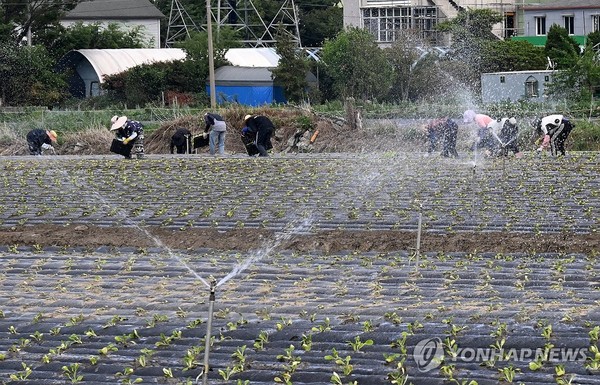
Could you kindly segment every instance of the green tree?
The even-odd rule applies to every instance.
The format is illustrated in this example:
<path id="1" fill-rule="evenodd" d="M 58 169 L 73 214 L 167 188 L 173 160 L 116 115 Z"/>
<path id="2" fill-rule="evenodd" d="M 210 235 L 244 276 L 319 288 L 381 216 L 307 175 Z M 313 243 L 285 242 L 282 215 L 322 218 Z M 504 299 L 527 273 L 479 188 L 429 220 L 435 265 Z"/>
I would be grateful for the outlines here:
<path id="1" fill-rule="evenodd" d="M 280 57 L 278 66 L 272 70 L 272 75 L 275 83 L 282 86 L 287 100 L 291 102 L 299 102 L 303 100 L 308 86 L 306 79 L 306 75 L 308 70 L 308 64 L 307 60 L 303 58 L 297 46 L 291 36 L 280 28 L 276 38 L 277 39 L 276 50 Z"/>
<path id="2" fill-rule="evenodd" d="M 441 31 L 446 32 L 450 32 L 452 36 L 452 42 L 451 47 L 452 49 L 451 60 L 463 62 L 468 66 L 468 70 L 462 72 L 461 81 L 465 84 L 475 85 L 478 88 L 482 71 L 482 58 L 486 44 L 491 41 L 497 41 L 498 39 L 492 32 L 493 25 L 502 21 L 502 15 L 495 11 L 488 9 L 468 9 L 458 13 L 457 17 L 446 22 L 438 24 L 437 28 Z"/>
<path id="3" fill-rule="evenodd" d="M 2 19 L 0 23 L 4 27 L 0 29 L 4 33 L 3 40 L 9 40 L 15 43 L 21 43 L 30 29 L 33 36 L 49 26 L 57 26 L 59 21 L 64 14 L 76 6 L 79 0 L 66 0 L 58 1 L 36 0 L 14 0 L 12 1 L 4 1 L 0 3 Z"/>
<path id="4" fill-rule="evenodd" d="M 578 43 L 569 36 L 566 29 L 555 24 L 550 27 L 548 32 L 546 45 L 545 46 L 545 54 L 556 63 L 556 69 L 567 69 L 572 67 L 578 60 L 580 50 Z"/>
<path id="5" fill-rule="evenodd" d="M 339 32 L 343 30 L 343 9 L 339 0 L 299 0 L 295 2 L 299 12 L 298 16 L 300 21 L 299 29 L 301 42 L 304 47 L 320 47 L 328 39 L 333 39 Z"/>
<path id="6" fill-rule="evenodd" d="M 535 46 L 529 42 L 512 40 L 489 41 L 483 47 L 481 65 L 482 72 L 522 71 L 527 70 L 540 70 L 546 68 L 546 57 L 544 53 L 544 48 Z"/>
<path id="7" fill-rule="evenodd" d="M 396 40 L 389 49 L 384 50 L 387 58 L 393 69 L 393 84 L 389 97 L 393 100 L 407 101 L 411 99 L 418 99 L 425 96 L 427 89 L 420 89 L 419 84 L 420 78 L 425 77 L 427 80 L 428 87 L 435 88 L 433 81 L 436 76 L 434 73 L 438 68 L 436 64 L 437 56 L 430 51 L 419 36 L 413 32 L 408 31 L 404 31 L 399 34 Z"/>
<path id="8" fill-rule="evenodd" d="M 203 31 L 201 32 L 193 32 L 189 38 L 182 42 L 177 44 L 177 47 L 182 49 L 186 52 L 188 60 L 193 60 L 196 64 L 201 66 L 206 76 L 208 76 L 208 33 Z M 225 55 L 228 49 L 240 46 L 239 37 L 236 31 L 228 27 L 221 27 L 217 33 L 215 28 L 213 28 L 213 56 L 215 68 L 228 64 Z"/>
<path id="9" fill-rule="evenodd" d="M 67 84 L 64 76 L 58 74 L 53 71 L 54 63 L 44 46 L 18 46 L 14 44 L 5 42 L 0 44 L 0 88 L 0 96 L 2 104 L 16 106 L 36 105 L 41 106 L 53 106 L 65 100 L 67 96 Z"/>
<path id="10" fill-rule="evenodd" d="M 339 33 L 336 38 L 325 42 L 322 51 L 322 59 L 326 72 L 331 78 L 335 93 L 343 98 L 352 97 L 362 100 L 373 99 L 381 99 L 387 96 L 391 85 L 392 69 L 384 54 L 383 50 L 379 48 L 372 34 L 361 28 L 352 27 Z"/>
<path id="11" fill-rule="evenodd" d="M 587 37 L 587 42 L 588 46 L 591 46 L 592 48 L 600 44 L 600 29 L 599 31 L 591 32 Z M 596 49 L 600 49 L 600 45 L 599 47 Z"/>
<path id="12" fill-rule="evenodd" d="M 41 44 L 45 45 L 52 54 L 55 59 L 59 59 L 71 50 L 80 49 L 107 49 L 130 48 L 141 48 L 148 47 L 148 42 L 144 42 L 144 36 L 141 27 L 137 27 L 129 29 L 122 29 L 118 23 L 110 23 L 104 27 L 101 23 L 85 24 L 79 22 L 66 28 L 61 26 L 54 28 L 49 28 L 40 33 Z"/>
<path id="13" fill-rule="evenodd" d="M 579 56 L 574 64 L 569 68 L 556 72 L 553 82 L 549 88 L 549 93 L 557 98 L 568 99 L 572 102 L 579 102 L 588 103 L 600 89 L 600 60 L 597 52 L 594 51 L 591 45 L 588 45 L 581 56 Z"/>
<path id="14" fill-rule="evenodd" d="M 106 77 L 103 86 L 115 100 L 125 103 L 129 106 L 133 107 L 161 101 L 163 95 L 171 91 L 179 93 L 193 94 L 205 96 L 205 84 L 209 73 L 208 64 L 208 36 L 206 32 L 199 32 L 177 45 L 186 52 L 187 56 L 185 60 L 166 63 L 156 63 L 137 66 L 121 73 Z M 229 28 L 221 28 L 218 37 L 214 35 L 214 61 L 215 67 L 227 64 L 225 57 L 227 49 L 238 44 L 235 32 Z"/>

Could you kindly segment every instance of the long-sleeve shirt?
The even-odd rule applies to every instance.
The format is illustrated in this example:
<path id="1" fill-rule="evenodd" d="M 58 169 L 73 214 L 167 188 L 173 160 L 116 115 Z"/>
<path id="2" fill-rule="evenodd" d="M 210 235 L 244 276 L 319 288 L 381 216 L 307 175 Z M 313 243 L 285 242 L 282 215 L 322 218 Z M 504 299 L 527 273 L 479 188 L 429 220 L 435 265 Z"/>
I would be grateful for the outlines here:
<path id="1" fill-rule="evenodd" d="M 550 115 L 543 118 L 542 117 L 541 124 L 541 129 L 544 135 L 548 135 L 550 130 L 559 127 L 562 123 L 564 116 L 562 115 L 556 114 L 554 115 Z"/>
<path id="2" fill-rule="evenodd" d="M 207 132 L 211 129 L 217 132 L 222 132 L 226 131 L 226 123 L 223 117 L 217 114 L 213 113 L 208 113 L 204 115 L 205 124 L 205 132 Z"/>
<path id="3" fill-rule="evenodd" d="M 123 127 L 117 130 L 116 136 L 122 140 L 127 139 L 129 142 L 136 138 L 139 135 L 143 133 L 143 126 L 139 121 L 128 120 Z"/>

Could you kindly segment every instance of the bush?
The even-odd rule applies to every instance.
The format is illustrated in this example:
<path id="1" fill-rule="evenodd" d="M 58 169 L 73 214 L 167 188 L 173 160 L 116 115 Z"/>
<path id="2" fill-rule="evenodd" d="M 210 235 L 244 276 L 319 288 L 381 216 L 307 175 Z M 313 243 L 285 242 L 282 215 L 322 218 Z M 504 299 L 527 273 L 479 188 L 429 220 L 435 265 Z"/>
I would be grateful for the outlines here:
<path id="1" fill-rule="evenodd" d="M 575 126 L 568 141 L 572 142 L 571 149 L 577 151 L 600 151 L 600 123 L 596 122 L 592 122 L 584 120 L 574 122 Z"/>

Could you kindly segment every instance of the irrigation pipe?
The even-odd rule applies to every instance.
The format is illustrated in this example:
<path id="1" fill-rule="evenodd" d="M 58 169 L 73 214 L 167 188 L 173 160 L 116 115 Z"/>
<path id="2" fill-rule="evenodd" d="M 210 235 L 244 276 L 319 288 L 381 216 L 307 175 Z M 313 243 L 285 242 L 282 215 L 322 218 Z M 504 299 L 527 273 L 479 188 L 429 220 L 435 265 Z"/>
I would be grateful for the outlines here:
<path id="1" fill-rule="evenodd" d="M 211 276 L 210 284 L 209 307 L 208 311 L 207 328 L 205 339 L 204 365 L 202 374 L 203 378 L 203 385 L 207 385 L 208 383 L 209 359 L 210 345 L 212 324 L 214 304 L 215 300 L 215 291 L 217 284 L 216 280 Z"/>
<path id="2" fill-rule="evenodd" d="M 418 223 L 417 235 L 416 248 L 416 255 L 415 272 L 418 272 L 420 255 L 420 245 L 421 239 L 422 219 L 422 211 L 419 212 Z"/>

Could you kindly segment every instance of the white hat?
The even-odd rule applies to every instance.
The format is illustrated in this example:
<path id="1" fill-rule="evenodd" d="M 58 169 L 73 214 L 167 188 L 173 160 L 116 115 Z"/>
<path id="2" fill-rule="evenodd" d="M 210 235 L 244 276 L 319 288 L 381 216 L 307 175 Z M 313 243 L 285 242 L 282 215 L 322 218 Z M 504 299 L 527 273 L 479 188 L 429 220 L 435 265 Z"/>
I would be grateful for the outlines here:
<path id="1" fill-rule="evenodd" d="M 118 117 L 116 115 L 112 117 L 111 120 L 112 125 L 110 129 L 111 131 L 116 130 L 123 127 L 124 125 L 127 121 L 127 117 L 125 116 Z"/>
<path id="2" fill-rule="evenodd" d="M 475 117 L 476 114 L 475 111 L 471 110 L 466 110 L 463 115 L 463 122 L 465 123 L 469 123 L 473 121 Z"/>
<path id="3" fill-rule="evenodd" d="M 249 114 L 244 117 L 244 121 L 246 121 L 252 117 L 253 116 Z"/>

